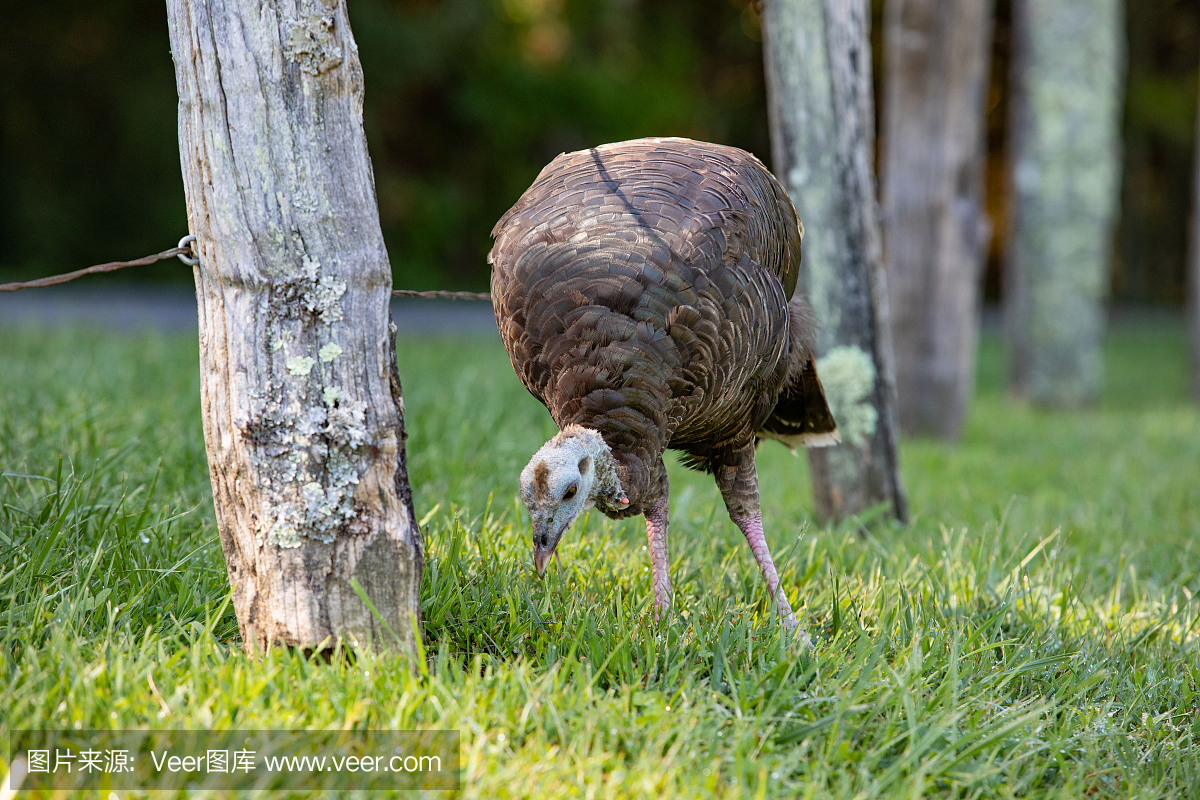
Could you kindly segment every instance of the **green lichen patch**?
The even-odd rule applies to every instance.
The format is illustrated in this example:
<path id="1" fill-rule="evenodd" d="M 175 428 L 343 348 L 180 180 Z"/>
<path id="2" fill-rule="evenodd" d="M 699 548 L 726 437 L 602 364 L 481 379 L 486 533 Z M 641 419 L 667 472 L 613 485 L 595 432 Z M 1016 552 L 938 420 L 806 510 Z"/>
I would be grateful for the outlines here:
<path id="1" fill-rule="evenodd" d="M 342 347 L 335 342 L 330 342 L 322 347 L 318 353 L 320 361 L 327 363 L 333 361 L 343 353 Z"/>
<path id="2" fill-rule="evenodd" d="M 359 455 L 367 440 L 365 403 L 361 401 L 342 402 L 337 387 L 327 387 L 323 392 L 324 405 L 303 410 L 298 401 L 285 406 L 273 397 L 254 398 L 259 410 L 253 422 L 243 427 L 243 435 L 251 442 L 251 451 L 268 509 L 273 510 L 259 537 L 259 543 L 287 548 L 299 547 L 305 537 L 324 542 L 331 542 L 342 532 L 355 530 L 359 512 L 354 496 L 359 479 Z"/>
<path id="3" fill-rule="evenodd" d="M 826 397 L 843 440 L 847 444 L 858 445 L 872 436 L 876 429 L 879 414 L 871 401 L 876 379 L 876 370 L 871 357 L 860 348 L 852 346 L 838 346 L 824 356 L 818 359 L 817 366 Z"/>
<path id="4" fill-rule="evenodd" d="M 316 363 L 316 359 L 306 356 L 297 356 L 287 360 L 286 367 L 289 373 L 295 376 L 301 377 L 309 375 L 313 367 Z"/>
<path id="5" fill-rule="evenodd" d="M 329 72 L 343 63 L 343 52 L 335 28 L 335 17 L 330 14 L 314 14 L 306 15 L 300 20 L 290 20 L 290 35 L 285 44 L 285 51 L 288 59 L 298 64 L 301 71 L 314 76 Z"/>

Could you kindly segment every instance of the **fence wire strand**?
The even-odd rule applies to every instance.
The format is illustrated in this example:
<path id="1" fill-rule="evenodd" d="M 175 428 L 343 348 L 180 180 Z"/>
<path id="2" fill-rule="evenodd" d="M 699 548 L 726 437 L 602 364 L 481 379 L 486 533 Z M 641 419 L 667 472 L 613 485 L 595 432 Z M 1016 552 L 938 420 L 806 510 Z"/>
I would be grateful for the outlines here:
<path id="1" fill-rule="evenodd" d="M 391 295 L 398 297 L 412 297 L 424 299 L 478 300 L 491 300 L 491 294 L 484 292 L 450 291 L 438 290 L 426 291 L 404 290 L 392 290 Z"/>
<path id="2" fill-rule="evenodd" d="M 163 260 L 191 253 L 191 248 L 177 246 L 153 255 L 147 256 L 131 261 L 118 261 L 95 265 L 71 272 L 25 282 L 16 282 L 0 284 L 0 292 L 13 292 L 26 289 L 41 288 L 62 284 L 90 274 L 111 272 L 130 267 L 145 266 Z"/>
<path id="3" fill-rule="evenodd" d="M 131 267 L 144 266 L 175 257 L 194 257 L 194 252 L 189 242 L 155 254 L 129 261 L 118 261 L 95 265 L 71 272 L 24 282 L 0 283 L 0 292 L 12 292 L 28 289 L 43 288 L 66 283 L 90 274 L 111 272 Z M 476 301 L 491 300 L 490 294 L 485 292 L 450 291 L 438 290 L 423 291 L 407 290 L 392 290 L 391 295 L 397 297 L 411 297 L 423 299 L 443 299 Z"/>

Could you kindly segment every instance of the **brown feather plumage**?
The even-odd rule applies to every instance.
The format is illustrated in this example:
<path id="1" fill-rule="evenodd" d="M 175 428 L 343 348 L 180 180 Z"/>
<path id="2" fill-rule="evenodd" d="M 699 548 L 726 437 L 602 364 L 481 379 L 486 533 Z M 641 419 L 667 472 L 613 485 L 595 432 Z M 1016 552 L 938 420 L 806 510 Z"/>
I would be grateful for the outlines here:
<path id="1" fill-rule="evenodd" d="M 612 517 L 645 514 L 651 552 L 656 614 L 670 602 L 667 544 L 668 479 L 661 456 L 668 447 L 682 452 L 685 465 L 712 472 L 732 519 L 745 534 L 786 626 L 799 626 L 782 589 L 762 529 L 753 452 L 760 437 L 778 438 L 791 446 L 828 444 L 836 440 L 836 428 L 815 369 L 813 350 L 815 324 L 805 300 L 795 296 L 803 229 L 785 191 L 756 158 L 739 149 L 681 139 L 640 139 L 561 155 L 550 163 L 493 229 L 492 296 L 498 327 L 518 376 L 527 389 L 546 405 L 560 429 L 575 431 L 574 424 L 599 433 L 608 449 L 623 497 L 597 506 Z M 541 574 L 566 522 L 556 522 L 552 532 L 544 520 L 557 518 L 552 497 L 538 499 L 546 481 L 545 462 L 532 463 L 528 502 L 539 504 L 534 565 Z"/>
<path id="2" fill-rule="evenodd" d="M 498 326 L 516 371 L 526 388 L 547 406 L 559 427 L 574 423 L 600 431 L 622 467 L 631 504 L 621 515 L 642 513 L 654 503 L 665 448 L 682 450 L 687 465 L 712 472 L 716 465 L 737 460 L 758 437 L 835 430 L 812 361 L 812 319 L 802 298 L 791 299 L 798 275 L 802 229 L 784 190 L 756 158 L 738 149 L 680 139 L 642 139 L 559 155 L 493 228 L 492 293 Z"/>

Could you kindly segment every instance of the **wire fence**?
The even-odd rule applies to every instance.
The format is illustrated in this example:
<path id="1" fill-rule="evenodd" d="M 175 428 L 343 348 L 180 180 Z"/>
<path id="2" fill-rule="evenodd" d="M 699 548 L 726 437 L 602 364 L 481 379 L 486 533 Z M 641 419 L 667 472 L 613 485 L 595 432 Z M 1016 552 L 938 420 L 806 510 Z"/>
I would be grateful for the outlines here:
<path id="1" fill-rule="evenodd" d="M 191 265 L 198 263 L 197 253 L 193 249 L 194 235 L 189 235 L 181 239 L 178 245 L 159 253 L 128 261 L 116 261 L 99 264 L 70 272 L 24 282 L 13 282 L 0 284 L 0 293 L 14 292 L 29 289 L 43 288 L 63 284 L 91 274 L 106 273 L 132 267 L 144 266 L 172 258 L 178 258 L 186 264 Z M 406 290 L 392 290 L 391 295 L 397 297 L 411 297 L 425 299 L 443 299 L 476 301 L 491 300 L 490 293 L 478 292 L 431 290 L 426 291 Z"/>

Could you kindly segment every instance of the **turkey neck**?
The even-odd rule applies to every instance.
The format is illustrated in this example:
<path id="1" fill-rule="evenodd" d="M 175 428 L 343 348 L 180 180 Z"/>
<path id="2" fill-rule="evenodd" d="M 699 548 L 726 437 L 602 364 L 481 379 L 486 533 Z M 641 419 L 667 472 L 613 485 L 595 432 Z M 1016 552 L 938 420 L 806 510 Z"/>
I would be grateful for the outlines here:
<path id="1" fill-rule="evenodd" d="M 588 417 L 580 416 L 563 422 L 562 426 L 572 423 L 598 431 L 608 446 L 611 456 L 611 466 L 626 496 L 630 501 L 629 506 L 610 504 L 597 497 L 596 507 L 611 518 L 621 518 L 642 514 L 653 507 L 666 491 L 667 482 L 666 473 L 662 460 L 665 444 L 658 441 L 658 432 L 646 421 L 638 425 L 637 414 L 626 410 L 618 421 L 604 414 Z"/>

